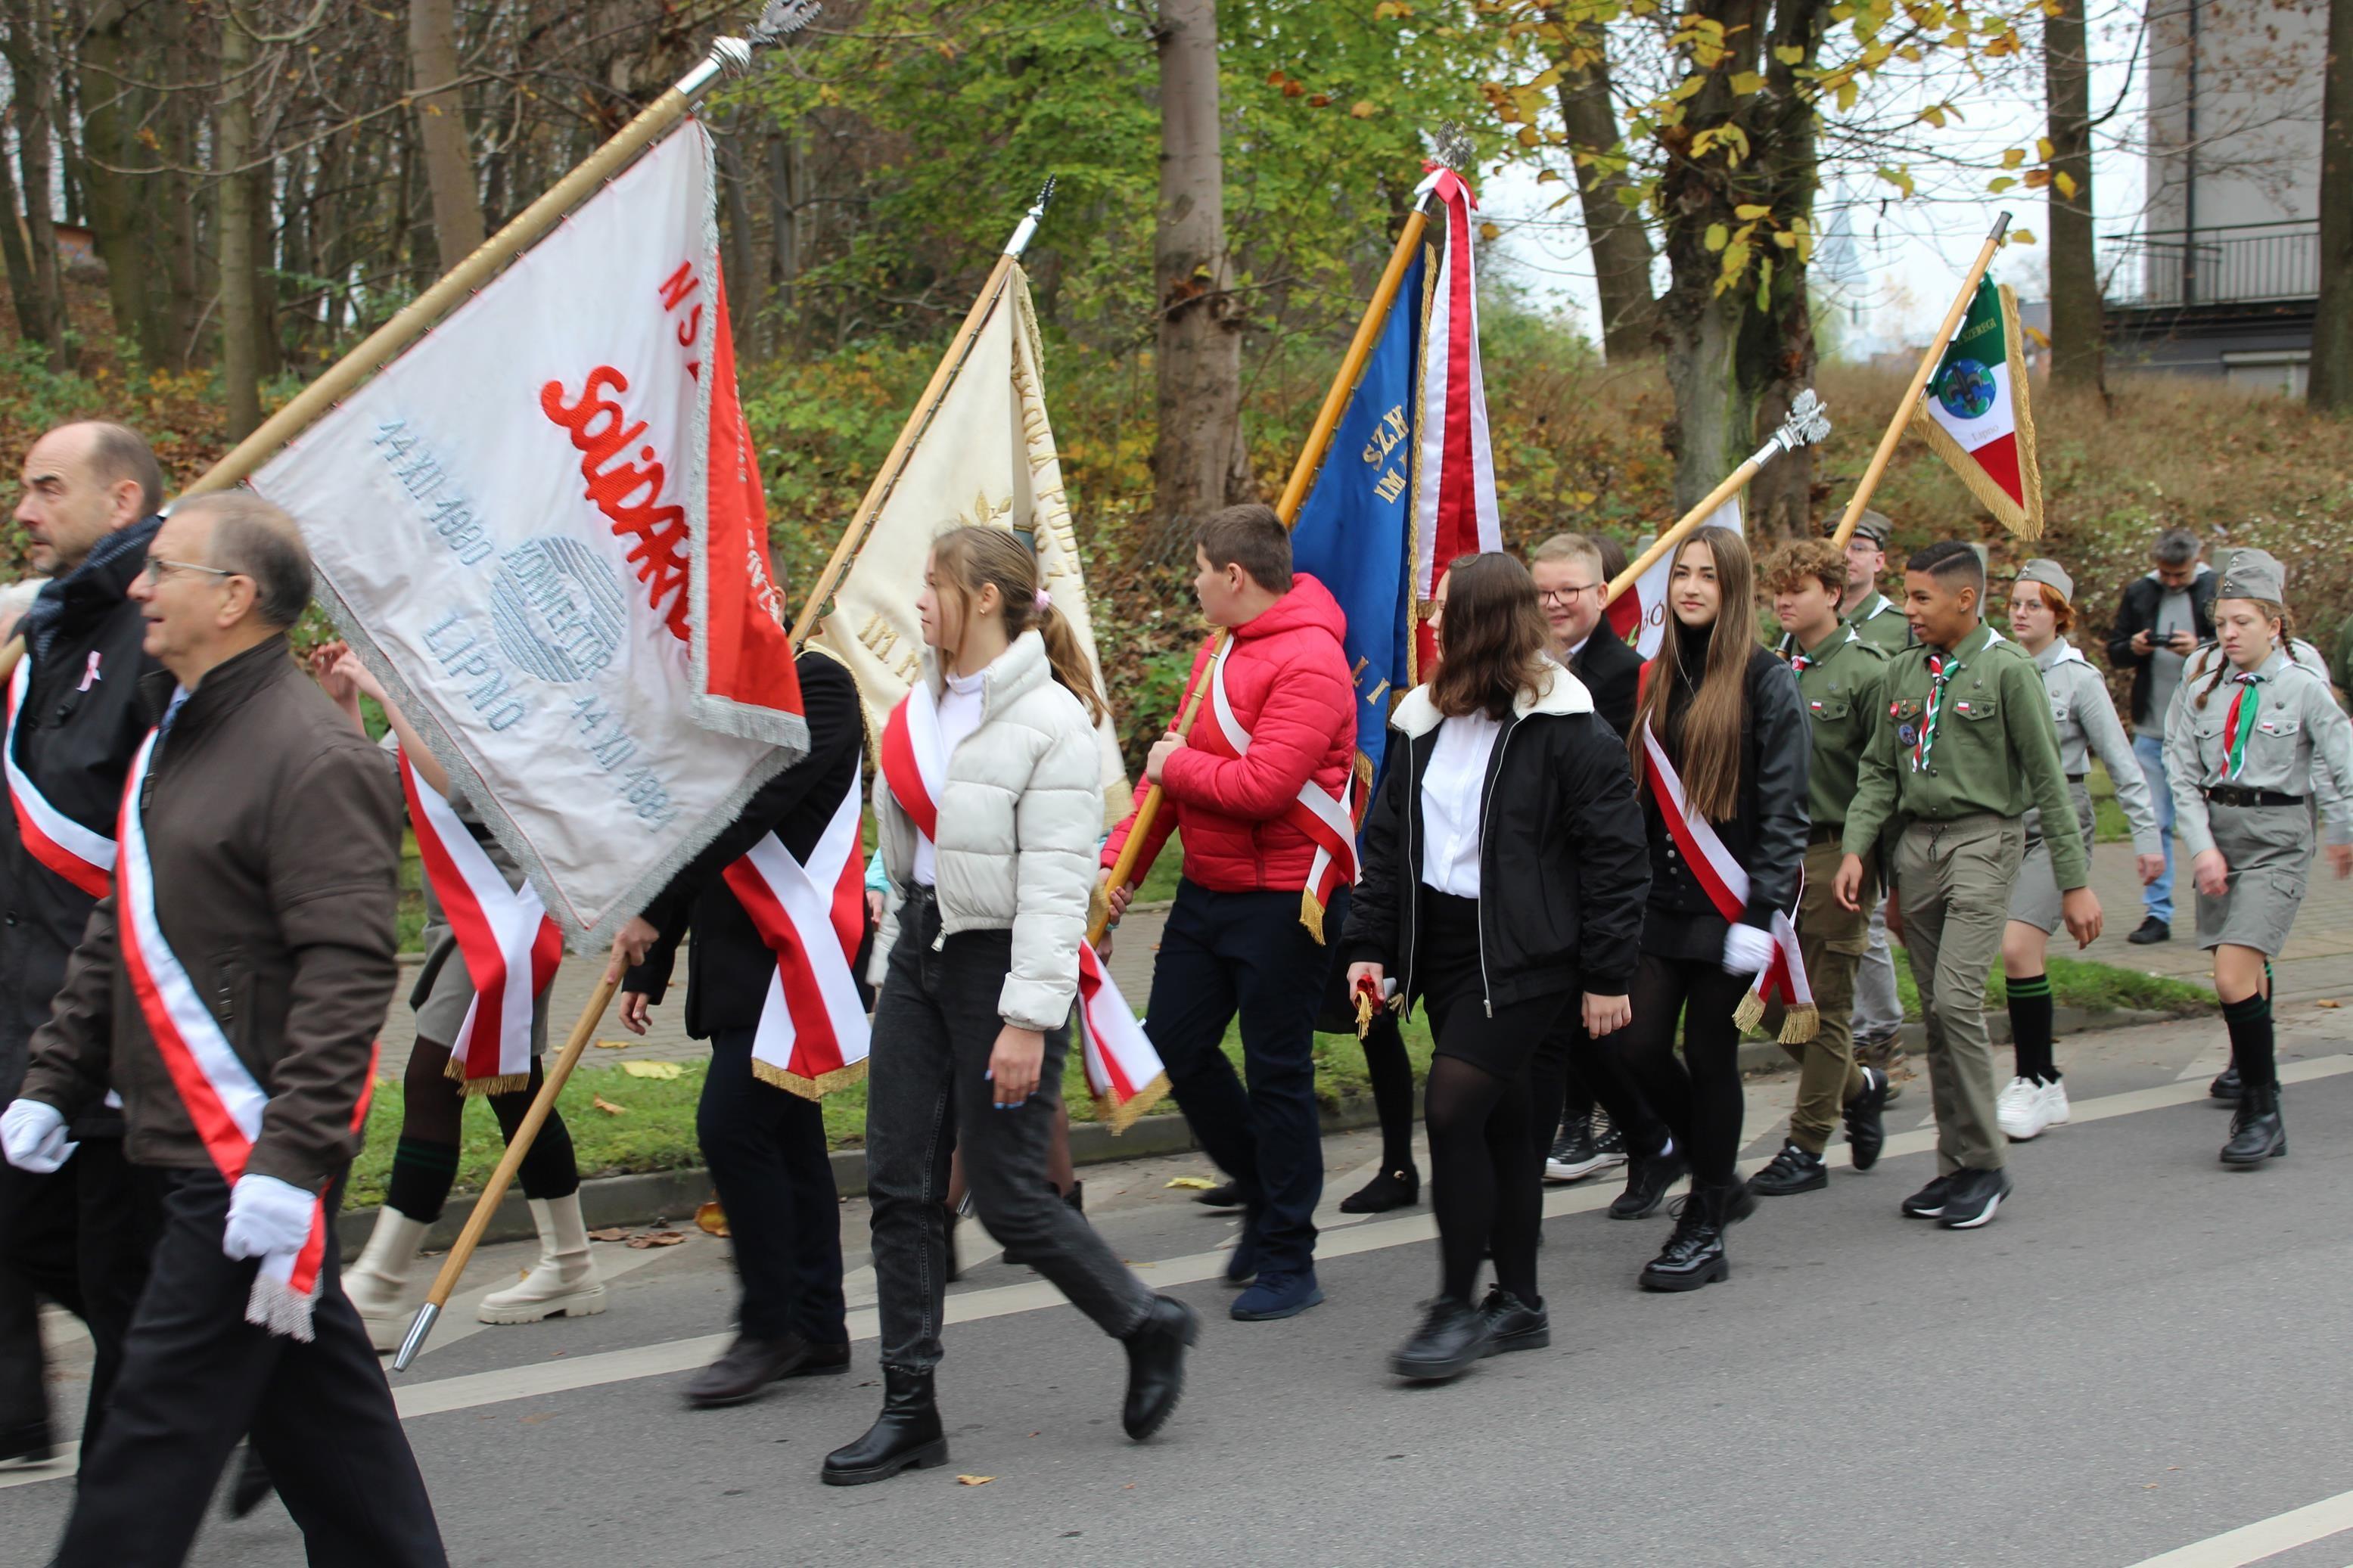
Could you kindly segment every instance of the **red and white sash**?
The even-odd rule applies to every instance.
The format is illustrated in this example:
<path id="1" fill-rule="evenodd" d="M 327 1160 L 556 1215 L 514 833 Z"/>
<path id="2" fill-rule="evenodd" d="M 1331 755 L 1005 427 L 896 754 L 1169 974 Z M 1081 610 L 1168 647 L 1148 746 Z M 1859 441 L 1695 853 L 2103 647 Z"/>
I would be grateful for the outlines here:
<path id="1" fill-rule="evenodd" d="M 1678 847 L 1721 917 L 1729 923 L 1739 921 L 1749 896 L 1749 877 L 1704 816 L 1688 809 L 1684 786 L 1652 730 L 1644 724 L 1645 779 Z M 1780 1039 L 1794 1045 L 1811 1039 L 1819 1028 L 1819 1016 L 1806 975 L 1798 934 L 1786 911 L 1775 910 L 1770 930 L 1775 953 L 1735 1011 L 1735 1022 L 1746 1031 L 1761 1021 L 1767 1001 L 1778 1000 L 1786 1007 Z"/>
<path id="2" fill-rule="evenodd" d="M 512 889 L 449 803 L 437 791 L 421 787 L 405 751 L 399 755 L 399 771 L 425 872 L 458 944 L 475 994 L 454 1041 L 446 1070 L 466 1094 L 502 1094 L 528 1087 L 531 1070 L 534 1002 L 550 985 L 563 956 L 563 935 L 530 883 Z"/>
<path id="3" fill-rule="evenodd" d="M 35 859 L 90 896 L 102 899 L 111 889 L 117 855 L 116 841 L 74 820 L 45 800 L 15 756 L 17 721 L 28 688 L 31 655 L 19 658 L 8 687 L 8 714 L 5 740 L 0 742 L 8 792 L 23 844 Z"/>
<path id="4" fill-rule="evenodd" d="M 1082 1066 L 1100 1119 L 1118 1133 L 1167 1093 L 1168 1084 L 1162 1060 L 1092 946 L 1082 940 L 1079 949 L 1078 1012 L 1085 1033 Z M 933 697 L 928 683 L 919 680 L 886 721 L 881 750 L 884 783 L 923 838 L 935 844 L 938 798 L 944 788 L 945 765 Z"/>
<path id="5" fill-rule="evenodd" d="M 1319 943 L 1324 942 L 1323 916 L 1334 890 L 1344 882 L 1353 885 L 1358 874 L 1351 795 L 1355 779 L 1352 769 L 1337 797 L 1325 794 L 1310 776 L 1279 819 L 1307 836 L 1317 847 L 1302 896 L 1302 920 Z M 1233 646 L 1230 638 L 1212 660 L 1212 707 L 1221 738 L 1236 758 L 1245 754 L 1253 739 L 1241 725 L 1230 704 L 1224 679 L 1227 652 Z"/>
<path id="6" fill-rule="evenodd" d="M 145 842 L 138 801 L 158 737 L 152 730 L 135 754 L 126 783 L 117 831 L 122 850 L 116 910 L 119 942 L 130 980 L 156 1048 L 202 1142 L 224 1180 L 233 1185 L 242 1174 L 262 1127 L 269 1095 L 238 1057 L 163 935 L 155 910 L 153 868 Z M 246 1310 L 247 1321 L 306 1342 L 314 1337 L 311 1320 L 328 1236 L 323 1196 L 315 1202 L 308 1238 L 299 1250 L 269 1255 L 261 1260 Z M 364 1125 L 381 1047 L 373 1047 L 352 1120 L 354 1131 Z"/>
<path id="7" fill-rule="evenodd" d="M 863 870 L 860 861 L 860 792 L 855 773 L 807 862 L 797 861 L 773 831 L 723 872 L 725 881 L 776 959 L 754 1038 L 752 1066 L 756 1078 L 809 1100 L 863 1079 L 871 1041 L 870 1022 L 850 968 L 864 934 Z"/>

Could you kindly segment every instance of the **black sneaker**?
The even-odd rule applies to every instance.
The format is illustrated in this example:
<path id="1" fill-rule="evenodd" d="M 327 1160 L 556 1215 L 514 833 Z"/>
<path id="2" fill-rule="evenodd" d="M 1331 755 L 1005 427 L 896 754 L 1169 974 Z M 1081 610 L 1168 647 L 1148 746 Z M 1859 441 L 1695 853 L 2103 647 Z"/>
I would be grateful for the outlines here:
<path id="1" fill-rule="evenodd" d="M 2012 1184 L 2005 1171 L 1966 1168 L 1954 1173 L 1936 1221 L 1942 1228 L 1977 1228 L 1992 1222 L 2002 1201 L 2012 1192 Z"/>
<path id="2" fill-rule="evenodd" d="M 2242 1099 L 2242 1083 L 2238 1070 L 2233 1063 L 2229 1066 L 2210 1083 L 2209 1093 L 2211 1098 L 2225 1103 L 2236 1104 Z"/>
<path id="3" fill-rule="evenodd" d="M 1951 1174 L 1937 1176 L 1913 1195 L 1905 1199 L 1900 1206 L 1902 1213 L 1907 1217 L 1937 1218 L 1943 1215 L 1959 1172 Z"/>
<path id="4" fill-rule="evenodd" d="M 1748 1189 L 1758 1196 L 1788 1195 L 1827 1188 L 1828 1183 L 1827 1168 L 1820 1155 L 1806 1151 L 1792 1142 L 1788 1142 L 1766 1168 L 1749 1179 Z"/>
<path id="5" fill-rule="evenodd" d="M 1419 1205 L 1419 1179 L 1418 1172 L 1412 1165 L 1407 1166 L 1381 1172 L 1362 1188 L 1344 1200 L 1339 1206 L 1344 1214 L 1377 1214 Z"/>
<path id="6" fill-rule="evenodd" d="M 1544 1179 L 1553 1183 L 1573 1183 L 1592 1174 L 1610 1163 L 1599 1153 L 1588 1118 L 1578 1118 L 1564 1122 L 1545 1163 Z"/>
<path id="7" fill-rule="evenodd" d="M 1673 1184 L 1688 1173 L 1688 1163 L 1679 1151 L 1658 1156 L 1635 1156 L 1629 1161 L 1627 1187 L 1608 1209 L 1612 1219 L 1639 1220 L 1655 1214 Z"/>
<path id="8" fill-rule="evenodd" d="M 1875 1068 L 1866 1067 L 1862 1069 L 1866 1081 L 1866 1089 L 1844 1108 L 1843 1116 L 1853 1170 L 1869 1171 L 1878 1161 L 1885 1144 L 1884 1110 L 1891 1094 L 1888 1075 Z"/>
<path id="9" fill-rule="evenodd" d="M 1422 1324 L 1391 1358 L 1392 1372 L 1413 1381 L 1438 1382 L 1459 1376 L 1489 1352 L 1491 1332 L 1486 1316 L 1465 1300 L 1442 1296 L 1430 1304 Z"/>
<path id="10" fill-rule="evenodd" d="M 2151 915 L 2145 918 L 2138 927 L 2126 938 L 2130 944 L 2146 945 L 2164 942 L 2170 940 L 2169 922 Z"/>
<path id="11" fill-rule="evenodd" d="M 1542 1301 L 1530 1305 L 1498 1287 L 1492 1289 L 1479 1309 L 1487 1324 L 1490 1337 L 1486 1355 L 1539 1349 L 1550 1346 L 1549 1319 Z"/>
<path id="12" fill-rule="evenodd" d="M 1243 1206 L 1244 1200 L 1237 1183 L 1229 1182 L 1197 1193 L 1193 1201 L 1203 1205 L 1216 1209 L 1232 1209 Z"/>

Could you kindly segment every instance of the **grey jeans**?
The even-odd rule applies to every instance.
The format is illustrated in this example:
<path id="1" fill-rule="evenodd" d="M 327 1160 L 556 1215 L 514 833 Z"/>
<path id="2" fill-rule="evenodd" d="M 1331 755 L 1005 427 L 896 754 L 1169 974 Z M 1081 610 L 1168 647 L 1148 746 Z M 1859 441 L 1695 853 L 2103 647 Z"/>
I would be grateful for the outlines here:
<path id="1" fill-rule="evenodd" d="M 986 1073 L 1002 1022 L 996 1005 L 1009 967 L 1009 931 L 963 931 L 941 941 L 937 903 L 920 896 L 904 906 L 874 1017 L 868 1083 L 868 1173 L 883 1366 L 926 1372 L 940 1363 L 946 1280 L 945 1208 L 951 1154 L 962 1141 L 965 1176 L 982 1222 L 1009 1258 L 1033 1266 L 1111 1336 L 1125 1337 L 1146 1321 L 1153 1295 L 1080 1214 L 1066 1205 L 1046 1177 L 1047 1153 L 1069 1042 L 1067 1026 L 1047 1034 L 1039 1090 L 1018 1108 L 997 1110 Z"/>

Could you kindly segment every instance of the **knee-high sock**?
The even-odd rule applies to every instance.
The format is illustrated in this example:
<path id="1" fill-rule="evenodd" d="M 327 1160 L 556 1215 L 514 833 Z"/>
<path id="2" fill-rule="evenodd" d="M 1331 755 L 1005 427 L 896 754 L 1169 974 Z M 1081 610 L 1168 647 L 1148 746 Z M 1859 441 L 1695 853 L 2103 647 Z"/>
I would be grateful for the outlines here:
<path id="1" fill-rule="evenodd" d="M 2271 1088 L 2277 1085 L 2274 1023 L 2270 998 L 2259 994 L 2241 1000 L 2223 1004 L 2222 1012 L 2232 1044 L 2232 1059 L 2246 1088 Z"/>
<path id="2" fill-rule="evenodd" d="M 2007 979 L 2008 1009 L 2011 1024 L 2017 1076 L 2041 1083 L 2055 1082 L 2060 1076 L 2054 1065 L 2052 1047 L 2054 1003 L 2048 974 L 2041 973 Z"/>

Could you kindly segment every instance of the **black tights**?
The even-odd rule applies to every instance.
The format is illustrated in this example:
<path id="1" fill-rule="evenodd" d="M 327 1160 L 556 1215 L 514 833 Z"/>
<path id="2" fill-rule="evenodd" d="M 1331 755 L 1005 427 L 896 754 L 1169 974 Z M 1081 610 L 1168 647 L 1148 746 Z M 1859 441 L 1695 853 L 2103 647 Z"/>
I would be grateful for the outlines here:
<path id="1" fill-rule="evenodd" d="M 429 1224 L 439 1218 L 455 1178 L 465 1100 L 459 1084 L 446 1076 L 448 1047 L 419 1038 L 404 1072 L 403 1121 L 387 1184 L 386 1205 L 413 1220 Z M 553 1110 L 521 1164 L 519 1177 L 526 1199 L 551 1200 L 571 1195 L 580 1185 L 572 1142 L 560 1113 Z M 527 1087 L 487 1097 L 504 1139 L 511 1141 L 543 1080 L 540 1060 L 533 1058 Z"/>
<path id="2" fill-rule="evenodd" d="M 1737 1062 L 1739 1033 L 1732 1016 L 1754 977 L 1728 975 L 1715 960 L 1666 959 L 1644 952 L 1641 956 L 1630 997 L 1631 1022 L 1601 1042 L 1668 1128 L 1692 1168 L 1694 1186 L 1722 1186 L 1733 1181 L 1746 1110 Z M 1679 1059 L 1674 1049 L 1677 1020 L 1683 1023 L 1683 1053 Z"/>
<path id="3" fill-rule="evenodd" d="M 1526 1070 L 1510 1081 L 1455 1058 L 1438 1055 L 1431 1063 L 1427 1084 L 1426 1110 L 1432 1173 L 1431 1200 L 1440 1232 L 1443 1293 L 1461 1300 L 1472 1300 L 1483 1254 L 1492 1244 L 1497 1285 L 1531 1305 L 1537 1301 L 1535 1259 L 1540 1207 L 1541 1159 L 1530 1131 L 1532 1095 Z"/>

